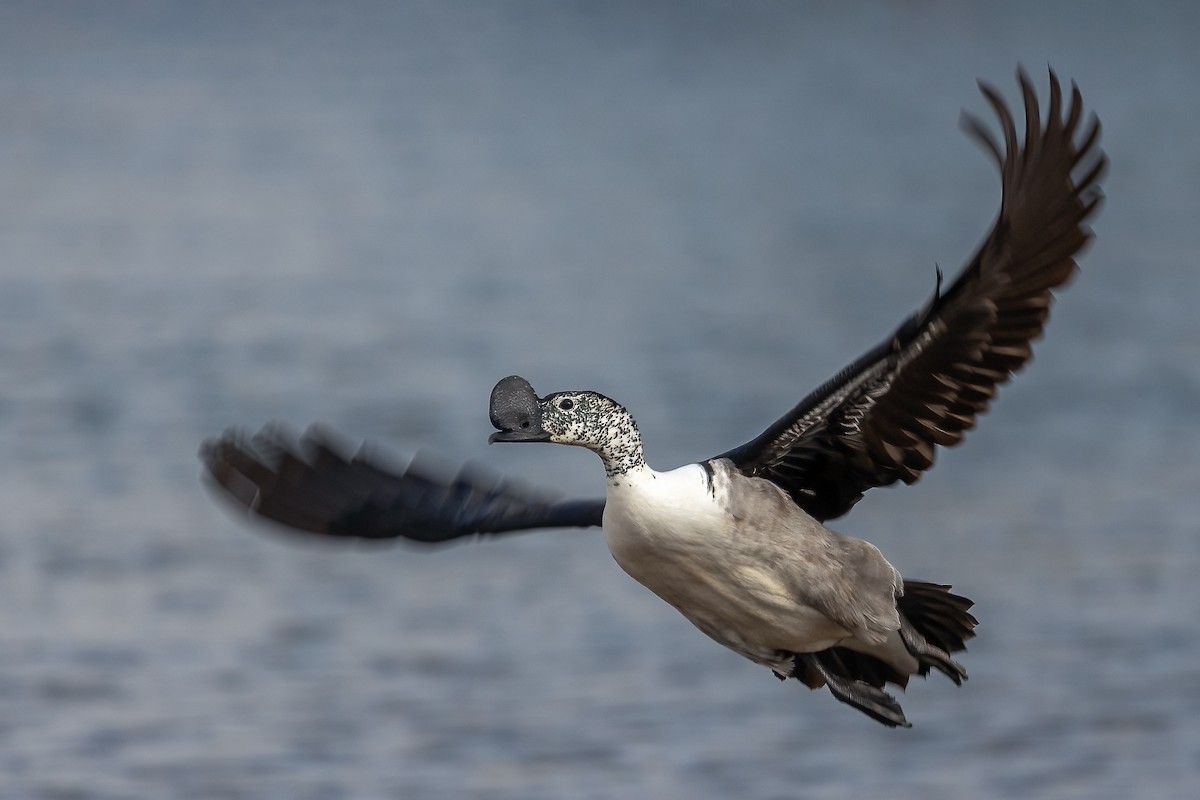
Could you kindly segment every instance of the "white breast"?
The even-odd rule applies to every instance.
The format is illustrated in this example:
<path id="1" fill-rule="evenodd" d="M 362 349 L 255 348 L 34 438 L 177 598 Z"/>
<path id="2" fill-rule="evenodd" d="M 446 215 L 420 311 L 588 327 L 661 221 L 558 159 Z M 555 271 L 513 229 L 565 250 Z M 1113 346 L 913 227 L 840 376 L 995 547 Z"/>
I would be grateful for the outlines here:
<path id="1" fill-rule="evenodd" d="M 603 527 L 607 543 L 617 560 L 624 565 L 623 559 L 636 560 L 647 552 L 696 547 L 718 535 L 725 516 L 714 500 L 705 471 L 699 464 L 690 464 L 668 472 L 657 472 L 647 467 L 620 475 L 610 481 L 604 514 Z"/>

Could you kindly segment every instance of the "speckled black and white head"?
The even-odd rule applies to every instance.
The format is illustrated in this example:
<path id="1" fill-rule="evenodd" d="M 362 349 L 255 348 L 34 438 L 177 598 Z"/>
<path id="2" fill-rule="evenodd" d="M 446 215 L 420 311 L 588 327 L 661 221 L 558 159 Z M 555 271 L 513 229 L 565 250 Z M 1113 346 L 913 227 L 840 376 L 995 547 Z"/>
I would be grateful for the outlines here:
<path id="1" fill-rule="evenodd" d="M 621 474 L 644 464 L 641 438 L 636 422 L 625 408 L 610 398 L 593 391 L 568 391 L 554 393 L 541 400 L 542 426 L 552 442 L 585 447 L 599 454 L 605 464 L 606 472 L 610 477 Z"/>
<path id="2" fill-rule="evenodd" d="M 569 391 L 553 393 L 544 398 L 536 398 L 529 383 L 514 377 L 501 382 L 493 393 L 491 415 L 492 422 L 501 431 L 489 438 L 493 442 L 522 442 L 539 441 L 585 447 L 597 453 L 604 463 L 607 475 L 612 477 L 644 465 L 642 445 L 636 422 L 625 408 L 608 397 L 593 391 Z M 536 411 L 531 407 L 536 401 Z"/>

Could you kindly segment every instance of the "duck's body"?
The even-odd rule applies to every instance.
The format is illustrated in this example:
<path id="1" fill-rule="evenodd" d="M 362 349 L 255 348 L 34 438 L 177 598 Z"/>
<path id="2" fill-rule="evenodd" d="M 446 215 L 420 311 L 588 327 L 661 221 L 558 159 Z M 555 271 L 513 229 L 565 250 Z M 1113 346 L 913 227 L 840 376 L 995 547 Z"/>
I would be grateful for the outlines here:
<path id="1" fill-rule="evenodd" d="M 753 440 L 713 458 L 661 473 L 647 466 L 637 425 L 624 407 L 596 392 L 558 392 L 540 399 L 524 378 L 506 377 L 492 392 L 493 441 L 545 441 L 586 447 L 601 456 L 608 480 L 605 499 L 559 502 L 464 474 L 449 481 L 412 466 L 398 473 L 365 453 L 348 456 L 319 430 L 297 444 L 271 429 L 254 442 L 234 433 L 206 445 L 202 455 L 216 484 L 248 510 L 292 528 L 335 536 L 442 541 L 464 536 L 556 527 L 602 525 L 609 548 L 620 567 L 718 642 L 783 677 L 830 689 L 834 696 L 889 726 L 908 725 L 899 706 L 882 688 L 937 669 L 958 684 L 967 674 L 950 655 L 963 650 L 976 625 L 969 600 L 950 594 L 949 586 L 904 580 L 873 544 L 829 530 L 824 523 L 848 512 L 870 487 L 914 482 L 933 464 L 936 447 L 957 444 L 1007 380 L 1031 357 L 1031 341 L 1042 333 L 1054 292 L 1076 272 L 1075 257 L 1091 237 L 1086 221 L 1098 206 L 1105 159 L 1097 147 L 1099 122 L 1082 127 L 1082 97 L 1074 86 L 1067 106 L 1053 72 L 1045 124 L 1030 80 L 1019 72 L 1026 119 L 1024 142 L 1000 94 L 980 84 L 1001 123 L 1003 147 L 973 118 L 966 123 L 1001 168 L 1002 200 L 996 224 L 962 272 L 943 293 L 941 282 L 928 304 L 902 322 L 891 335 L 801 401 Z"/>
<path id="2" fill-rule="evenodd" d="M 899 645 L 899 618 L 895 599 L 904 592 L 901 577 L 873 544 L 833 532 L 798 508 L 785 493 L 769 481 L 743 476 L 724 458 L 661 473 L 645 465 L 609 480 L 603 522 L 605 538 L 612 555 L 625 572 L 675 608 L 710 638 L 751 660 L 786 676 L 795 669 L 793 654 L 818 652 L 838 645 L 874 655 L 907 672 L 916 672 L 919 663 Z M 855 587 L 852 597 L 839 591 L 839 587 Z"/>

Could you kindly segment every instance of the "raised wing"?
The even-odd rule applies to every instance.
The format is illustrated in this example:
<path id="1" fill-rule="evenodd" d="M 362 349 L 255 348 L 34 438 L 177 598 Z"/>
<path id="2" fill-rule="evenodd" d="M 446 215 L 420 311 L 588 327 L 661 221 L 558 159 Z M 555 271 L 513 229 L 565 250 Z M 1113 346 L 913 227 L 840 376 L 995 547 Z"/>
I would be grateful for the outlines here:
<path id="1" fill-rule="evenodd" d="M 1082 98 L 1075 84 L 1064 119 L 1061 85 L 1051 70 L 1047 119 L 1042 126 L 1038 99 L 1026 73 L 1018 71 L 1026 119 L 1023 145 L 1019 143 L 1013 117 L 1000 95 L 984 82 L 979 87 L 998 116 L 1004 137 L 1004 151 L 978 120 L 964 115 L 964 128 L 993 154 L 1002 175 L 1002 207 L 993 229 L 960 276 L 943 294 L 939 288 L 927 306 L 911 316 L 887 339 L 815 391 L 753 441 L 719 456 L 730 459 L 743 473 L 768 478 L 786 490 L 802 508 L 821 521 L 849 511 L 867 489 L 900 481 L 912 483 L 933 464 L 936 445 L 956 445 L 990 403 L 999 386 L 1031 358 L 1031 342 L 1042 333 L 1053 297 L 1052 290 L 1064 284 L 1076 270 L 1075 257 L 1092 236 L 1085 222 L 1103 199 L 1099 186 L 1107 161 L 1097 145 L 1100 127 L 1094 115 L 1081 134 Z"/>
<path id="2" fill-rule="evenodd" d="M 600 526 L 604 500 L 557 502 L 465 469 L 452 479 L 441 478 L 435 471 L 413 463 L 398 469 L 365 448 L 350 456 L 328 431 L 313 427 L 298 439 L 279 427 L 267 427 L 252 438 L 234 430 L 204 444 L 199 453 L 211 482 L 242 509 L 291 529 L 330 536 L 369 539 L 402 538 L 431 544 L 477 534 L 499 534 L 544 528 Z"/>

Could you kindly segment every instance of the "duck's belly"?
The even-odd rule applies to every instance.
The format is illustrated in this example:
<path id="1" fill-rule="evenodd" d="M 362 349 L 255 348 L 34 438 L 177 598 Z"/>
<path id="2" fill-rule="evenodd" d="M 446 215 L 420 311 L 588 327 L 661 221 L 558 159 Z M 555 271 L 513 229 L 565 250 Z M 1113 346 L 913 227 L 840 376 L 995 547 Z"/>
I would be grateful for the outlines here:
<path id="1" fill-rule="evenodd" d="M 778 551 L 765 542 L 739 541 L 728 535 L 729 523 L 714 506 L 681 507 L 677 515 L 659 513 L 653 523 L 640 518 L 621 502 L 607 505 L 603 522 L 606 540 L 614 559 L 633 578 L 674 607 L 710 638 L 754 661 L 774 667 L 783 663 L 779 652 L 812 652 L 831 647 L 849 635 L 847 631 L 801 600 L 799 590 L 789 578 L 788 553 Z"/>

